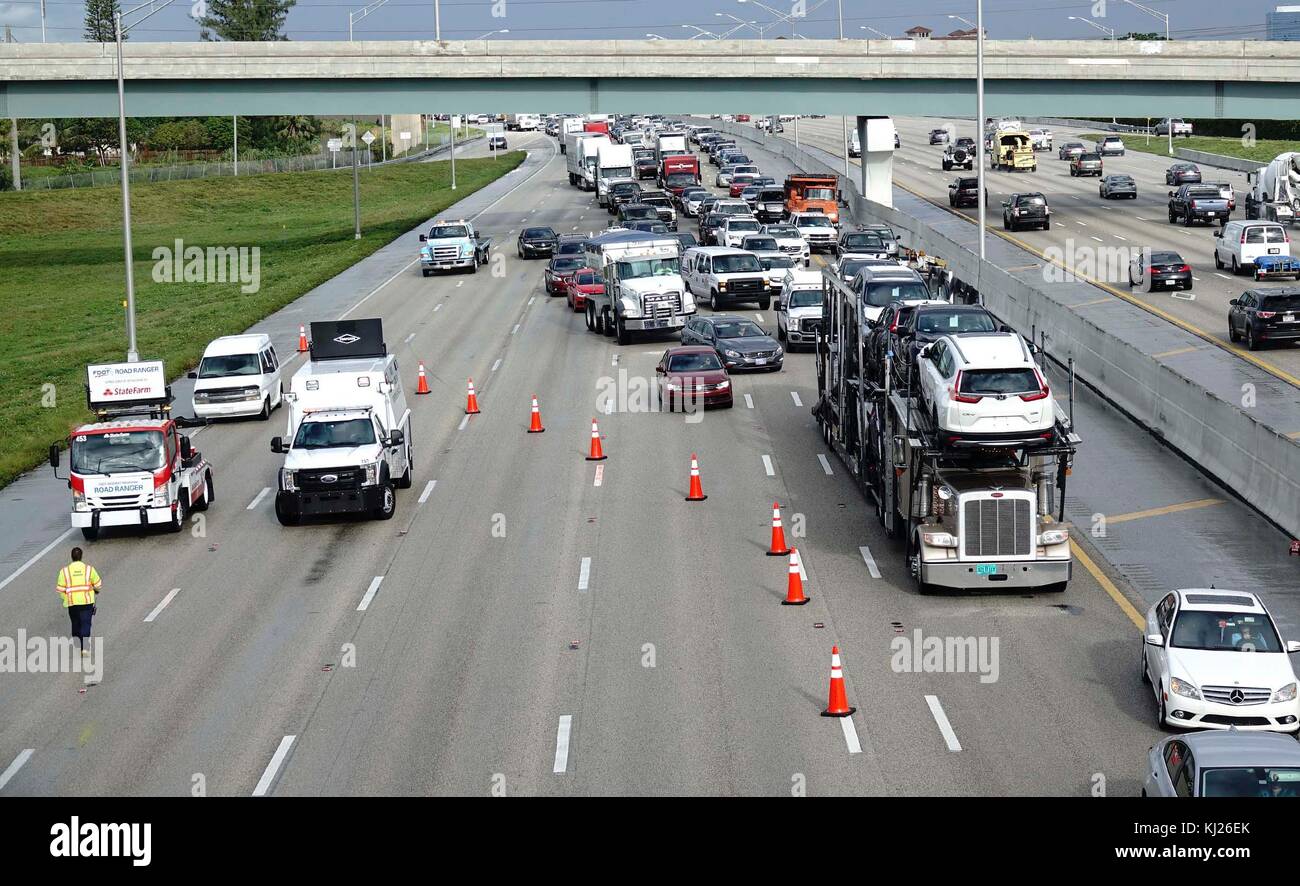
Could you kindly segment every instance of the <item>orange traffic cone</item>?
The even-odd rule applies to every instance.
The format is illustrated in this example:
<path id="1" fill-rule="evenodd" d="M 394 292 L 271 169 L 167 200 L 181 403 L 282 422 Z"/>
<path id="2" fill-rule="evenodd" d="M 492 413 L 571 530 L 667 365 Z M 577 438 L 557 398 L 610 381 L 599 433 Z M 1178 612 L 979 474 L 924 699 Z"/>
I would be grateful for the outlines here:
<path id="1" fill-rule="evenodd" d="M 773 508 L 771 540 L 770 549 L 765 553 L 769 556 L 784 556 L 791 553 L 786 543 L 778 503 L 774 503 Z"/>
<path id="2" fill-rule="evenodd" d="M 832 652 L 831 676 L 827 709 L 822 712 L 821 716 L 838 717 L 846 717 L 852 715 L 857 709 L 848 705 L 838 646 L 834 646 Z"/>
<path id="3" fill-rule="evenodd" d="M 689 493 L 685 500 L 688 501 L 702 501 L 708 497 L 703 494 L 698 464 L 697 456 L 694 452 L 691 457 L 690 480 Z"/>
<path id="4" fill-rule="evenodd" d="M 592 418 L 590 453 L 585 460 L 592 461 L 606 460 L 606 456 L 603 452 L 596 419 Z"/>
<path id="5" fill-rule="evenodd" d="M 427 380 L 426 371 L 423 362 L 419 360 L 418 367 L 418 381 L 415 393 L 419 395 L 425 395 L 431 393 Z"/>
<path id="6" fill-rule="evenodd" d="M 537 397 L 533 395 L 532 400 L 530 425 L 527 432 L 531 434 L 534 433 L 541 433 L 545 430 L 541 422 L 540 414 Z"/>
<path id="7" fill-rule="evenodd" d="M 474 385 L 471 377 L 468 381 L 467 405 L 465 409 L 466 414 L 479 414 L 480 410 L 478 404 Z"/>
<path id="8" fill-rule="evenodd" d="M 304 325 L 300 324 L 300 331 L 297 351 L 301 353 L 309 351 L 309 347 Z"/>
<path id="9" fill-rule="evenodd" d="M 787 597 L 781 605 L 803 605 L 809 602 L 810 597 L 804 594 L 802 579 L 800 572 L 798 554 L 797 549 L 790 549 L 789 554 L 788 581 Z"/>

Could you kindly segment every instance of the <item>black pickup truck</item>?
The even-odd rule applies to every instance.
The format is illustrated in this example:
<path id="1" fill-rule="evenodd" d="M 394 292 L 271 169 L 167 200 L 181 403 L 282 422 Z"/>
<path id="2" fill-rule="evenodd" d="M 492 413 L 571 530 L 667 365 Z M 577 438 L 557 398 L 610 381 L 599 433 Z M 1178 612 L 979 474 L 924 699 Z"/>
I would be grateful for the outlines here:
<path id="1" fill-rule="evenodd" d="M 1190 227 L 1197 221 L 1204 221 L 1210 223 L 1221 222 L 1229 217 L 1229 209 L 1228 202 L 1217 185 L 1195 185 L 1182 185 L 1175 190 L 1169 192 L 1168 221 L 1173 224 L 1181 220 L 1184 225 Z"/>

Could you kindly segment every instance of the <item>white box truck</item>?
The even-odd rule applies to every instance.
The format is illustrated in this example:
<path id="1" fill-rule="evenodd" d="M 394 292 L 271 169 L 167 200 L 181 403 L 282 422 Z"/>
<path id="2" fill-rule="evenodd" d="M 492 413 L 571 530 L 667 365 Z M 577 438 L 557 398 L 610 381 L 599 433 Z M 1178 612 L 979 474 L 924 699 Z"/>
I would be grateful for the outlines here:
<path id="1" fill-rule="evenodd" d="M 539 114 L 509 114 L 506 119 L 505 128 L 512 131 L 536 131 L 541 125 L 541 119 Z"/>
<path id="2" fill-rule="evenodd" d="M 606 207 L 608 203 L 609 186 L 620 181 L 634 181 L 633 168 L 633 147 L 626 145 L 608 142 L 598 144 L 597 149 L 596 185 L 598 206 Z"/>
<path id="3" fill-rule="evenodd" d="M 600 144 L 610 144 L 608 135 L 601 133 L 578 132 L 566 136 L 566 160 L 570 184 L 582 190 L 589 191 L 596 189 L 596 168 Z"/>
<path id="4" fill-rule="evenodd" d="M 656 139 L 656 158 L 662 169 L 662 162 L 665 157 L 685 154 L 689 153 L 686 136 L 681 133 L 672 133 L 666 132 L 658 135 Z"/>
<path id="5" fill-rule="evenodd" d="M 412 486 L 411 414 L 405 396 L 396 356 L 387 352 L 380 319 L 359 320 L 311 323 L 310 359 L 294 375 L 286 397 L 290 405 L 286 436 L 272 439 L 271 451 L 284 455 L 275 500 L 275 513 L 282 525 L 297 525 L 304 516 L 367 513 L 380 520 L 390 519 L 396 511 L 396 489 Z"/>

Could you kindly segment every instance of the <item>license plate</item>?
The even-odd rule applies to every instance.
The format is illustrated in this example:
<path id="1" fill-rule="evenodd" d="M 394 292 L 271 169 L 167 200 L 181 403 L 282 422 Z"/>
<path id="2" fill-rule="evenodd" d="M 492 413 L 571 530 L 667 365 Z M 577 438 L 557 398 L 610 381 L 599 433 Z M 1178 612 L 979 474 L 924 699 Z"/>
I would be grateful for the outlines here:
<path id="1" fill-rule="evenodd" d="M 1218 213 L 1212 211 L 1206 213 L 1207 217 L 1214 218 L 1217 214 Z"/>
<path id="2" fill-rule="evenodd" d="M 976 564 L 976 575 L 993 575 L 999 573 L 999 568 L 997 564 Z"/>
<path id="3" fill-rule="evenodd" d="M 1284 314 L 1282 319 L 1284 323 L 1285 322 L 1290 323 L 1295 322 L 1295 315 L 1291 313 L 1286 313 L 1288 314 Z"/>
<path id="4" fill-rule="evenodd" d="M 757 358 L 754 363 L 758 366 L 764 366 L 768 363 L 767 358 Z"/>
<path id="5" fill-rule="evenodd" d="M 1177 286 L 1177 280 L 1166 280 L 1163 285 L 1170 286 Z"/>
<path id="6" fill-rule="evenodd" d="M 668 325 L 669 321 L 663 320 L 652 320 L 648 322 L 648 328 L 662 328 Z"/>
<path id="7" fill-rule="evenodd" d="M 1280 248 L 1268 248 L 1268 254 L 1273 255 L 1280 254 Z"/>

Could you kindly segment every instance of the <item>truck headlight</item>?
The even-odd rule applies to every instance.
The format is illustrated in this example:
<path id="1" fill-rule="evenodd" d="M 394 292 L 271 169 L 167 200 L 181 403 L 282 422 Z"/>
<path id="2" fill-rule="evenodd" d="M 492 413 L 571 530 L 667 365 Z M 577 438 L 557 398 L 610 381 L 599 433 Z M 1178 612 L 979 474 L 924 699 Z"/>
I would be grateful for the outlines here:
<path id="1" fill-rule="evenodd" d="M 259 388 L 255 387 L 250 387 L 245 389 L 244 390 L 244 399 L 249 400 L 261 400 L 261 393 Z"/>
<path id="2" fill-rule="evenodd" d="M 424 259 L 431 259 L 431 249 L 428 247 L 423 247 L 421 250 L 421 257 Z"/>
<path id="3" fill-rule="evenodd" d="M 630 318 L 637 318 L 641 316 L 640 306 L 635 298 L 625 298 L 621 300 L 624 316 Z"/>
<path id="4" fill-rule="evenodd" d="M 718 288 L 720 292 L 726 291 L 727 285 L 726 281 L 719 281 Z"/>
<path id="5" fill-rule="evenodd" d="M 1178 678 L 1171 678 L 1170 683 L 1170 690 L 1173 694 L 1181 696 L 1186 698 L 1198 700 L 1201 698 L 1199 691 L 1191 684 Z"/>
<path id="6" fill-rule="evenodd" d="M 461 247 L 461 257 L 467 257 L 473 254 L 473 246 L 468 244 L 463 244 Z"/>
<path id="7" fill-rule="evenodd" d="M 166 506 L 170 503 L 167 488 L 164 486 L 155 490 L 152 497 L 152 507 L 162 507 Z"/>
<path id="8" fill-rule="evenodd" d="M 1292 701 L 1296 698 L 1297 690 L 1297 684 L 1293 682 L 1283 687 L 1273 694 L 1272 702 L 1287 702 Z"/>
<path id="9" fill-rule="evenodd" d="M 74 511 L 79 511 L 84 512 L 90 509 L 85 496 L 84 492 L 73 489 L 73 507 Z"/>
<path id="10" fill-rule="evenodd" d="M 1053 529 L 1041 533 L 1038 537 L 1038 544 L 1042 546 L 1053 545 L 1068 542 L 1069 534 L 1067 529 Z"/>
<path id="11" fill-rule="evenodd" d="M 283 469 L 280 472 L 281 487 L 282 491 L 289 492 L 295 492 L 297 489 L 295 481 L 295 471 Z"/>
<path id="12" fill-rule="evenodd" d="M 364 471 L 364 477 L 362 483 L 363 486 L 375 486 L 378 482 L 379 461 L 363 464 L 360 466 Z"/>
<path id="13" fill-rule="evenodd" d="M 956 537 L 950 533 L 946 532 L 922 532 L 921 536 L 924 544 L 935 547 L 954 548 L 958 547 L 958 541 Z"/>
<path id="14" fill-rule="evenodd" d="M 205 391 L 196 391 L 193 395 L 193 402 L 198 403 L 207 403 L 209 400 L 209 394 Z"/>

